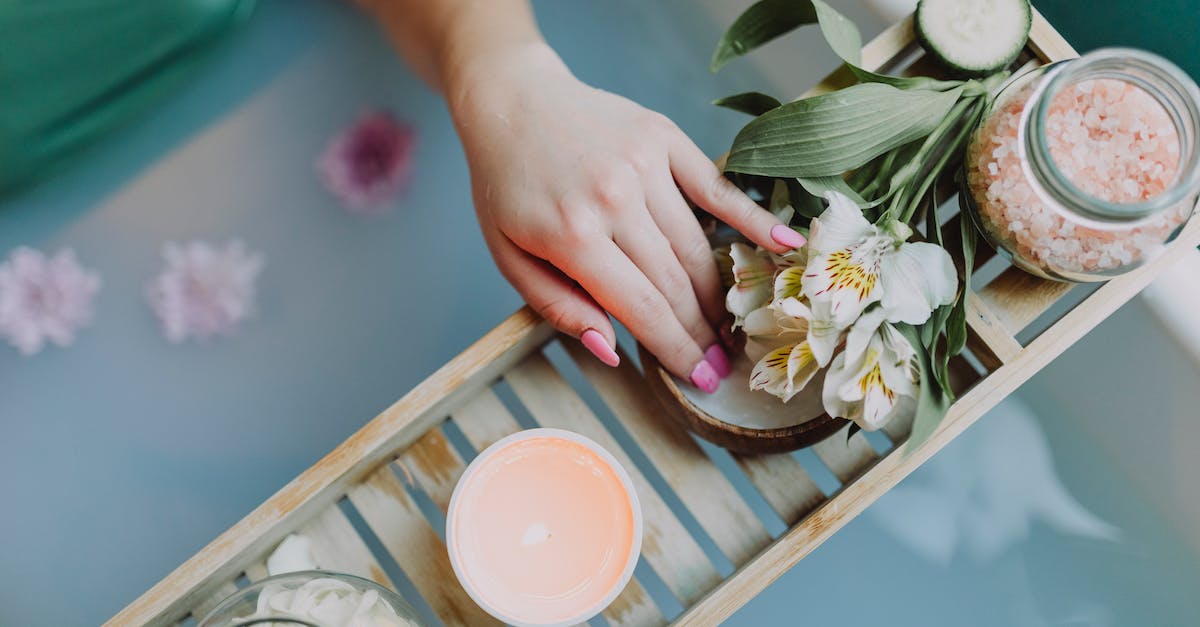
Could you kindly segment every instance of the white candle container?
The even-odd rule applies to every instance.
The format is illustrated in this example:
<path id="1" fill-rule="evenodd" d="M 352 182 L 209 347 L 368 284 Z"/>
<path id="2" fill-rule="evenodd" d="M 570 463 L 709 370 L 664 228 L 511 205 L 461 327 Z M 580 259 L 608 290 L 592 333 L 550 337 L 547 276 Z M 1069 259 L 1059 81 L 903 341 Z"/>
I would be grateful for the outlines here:
<path id="1" fill-rule="evenodd" d="M 452 567 L 459 581 L 471 599 L 492 616 L 515 627 L 565 627 L 583 622 L 597 615 L 613 602 L 631 578 L 639 556 L 643 533 L 641 508 L 632 482 L 628 474 L 614 456 L 591 439 L 570 431 L 547 428 L 535 428 L 515 433 L 498 441 L 480 453 L 465 470 L 452 495 L 447 515 L 446 542 Z M 619 482 L 627 499 L 632 520 L 632 539 L 626 551 L 622 551 L 624 564 L 617 578 L 598 600 L 550 622 L 532 619 L 511 608 L 521 602 L 498 603 L 478 588 L 474 582 L 480 574 L 481 565 L 463 551 L 460 524 L 465 501 L 480 498 L 473 481 L 481 471 L 497 461 L 498 457 L 514 447 L 538 439 L 566 441 L 564 455 L 568 454 L 572 444 L 587 450 L 595 459 L 609 469 Z M 554 507 L 554 503 L 546 501 L 541 506 Z M 531 485 L 530 490 L 537 489 L 537 485 Z"/>

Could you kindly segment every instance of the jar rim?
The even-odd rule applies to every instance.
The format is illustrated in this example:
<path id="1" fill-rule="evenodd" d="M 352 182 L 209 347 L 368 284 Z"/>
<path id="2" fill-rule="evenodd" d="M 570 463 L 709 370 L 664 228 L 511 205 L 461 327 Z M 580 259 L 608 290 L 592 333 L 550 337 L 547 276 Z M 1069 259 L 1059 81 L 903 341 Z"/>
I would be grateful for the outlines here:
<path id="1" fill-rule="evenodd" d="M 1200 187 L 1200 150 L 1197 146 L 1197 135 L 1200 131 L 1200 87 L 1177 65 L 1156 54 L 1129 48 L 1102 48 L 1079 57 L 1045 66 L 1046 76 L 1035 89 L 1022 116 L 1019 131 L 1024 136 L 1018 143 L 1022 159 L 1036 180 L 1055 201 L 1096 221 L 1126 223 L 1143 219 L 1176 206 L 1192 197 Z M 1139 87 L 1157 101 L 1170 117 L 1178 135 L 1180 161 L 1175 179 L 1165 190 L 1145 200 L 1135 203 L 1119 203 L 1098 198 L 1083 191 L 1058 168 L 1050 154 L 1045 128 L 1051 102 L 1060 91 L 1081 81 L 1097 78 L 1110 78 L 1124 81 Z"/>

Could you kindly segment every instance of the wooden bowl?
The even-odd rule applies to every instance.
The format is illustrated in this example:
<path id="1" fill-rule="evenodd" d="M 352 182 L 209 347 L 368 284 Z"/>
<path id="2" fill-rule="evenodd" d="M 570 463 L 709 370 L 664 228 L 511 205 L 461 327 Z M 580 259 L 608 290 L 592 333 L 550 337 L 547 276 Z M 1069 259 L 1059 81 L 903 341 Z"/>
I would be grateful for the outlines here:
<path id="1" fill-rule="evenodd" d="M 661 366 L 655 357 L 639 345 L 639 355 L 648 385 L 669 415 L 693 432 L 712 443 L 735 452 L 750 454 L 780 453 L 800 449 L 815 444 L 841 430 L 849 421 L 831 417 L 823 411 L 821 404 L 821 374 L 786 404 L 766 393 L 750 390 L 747 385 L 753 364 L 743 355 L 733 359 L 734 370 L 714 394 L 708 395 L 688 385 L 682 384 Z"/>

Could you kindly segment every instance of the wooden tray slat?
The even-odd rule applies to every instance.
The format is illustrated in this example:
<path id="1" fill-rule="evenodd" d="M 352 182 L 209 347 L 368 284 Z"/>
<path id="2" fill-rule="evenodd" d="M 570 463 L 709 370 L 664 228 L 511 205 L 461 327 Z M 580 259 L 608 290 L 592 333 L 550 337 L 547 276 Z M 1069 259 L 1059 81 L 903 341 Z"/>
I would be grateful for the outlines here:
<path id="1" fill-rule="evenodd" d="M 398 479 L 389 465 L 385 465 L 350 490 L 350 499 L 363 518 L 438 617 L 448 626 L 501 625 L 473 602 L 459 584 L 453 572 L 444 543 L 430 525 Z"/>
<path id="2" fill-rule="evenodd" d="M 827 498 L 796 459 L 789 454 L 747 455 L 731 452 L 732 456 L 764 499 L 788 526 L 794 525 Z"/>
<path id="3" fill-rule="evenodd" d="M 752 562 L 728 578 L 701 601 L 688 609 L 674 624 L 681 625 L 714 625 L 725 619 L 759 591 L 812 551 L 991 409 L 1141 290 L 1166 266 L 1176 262 L 1200 243 L 1200 220 L 1192 220 L 1178 239 L 1166 252 L 1140 269 L 1109 281 L 1032 342 L 1012 361 L 987 377 L 987 386 L 977 385 L 959 397 L 933 435 L 914 451 L 894 450 L 872 466 L 857 480 L 845 485 L 837 497 L 826 502 L 769 546 Z"/>
<path id="4" fill-rule="evenodd" d="M 841 483 L 845 484 L 855 478 L 877 458 L 876 452 L 862 433 L 857 433 L 847 441 L 846 435 L 851 425 L 847 425 L 833 435 L 814 445 L 811 449 Z"/>
<path id="5" fill-rule="evenodd" d="M 347 573 L 372 580 L 385 587 L 395 589 L 394 585 L 366 544 L 358 534 L 350 521 L 336 504 L 323 510 L 317 517 L 297 531 L 312 542 L 312 558 L 321 569 Z"/>
<path id="6" fill-rule="evenodd" d="M 979 301 L 993 311 L 1000 326 L 1013 335 L 1017 334 L 1045 312 L 1075 286 L 1071 284 L 1046 280 L 1026 273 L 1015 267 L 1009 267 L 979 292 Z"/>
<path id="7" fill-rule="evenodd" d="M 553 332 L 532 310 L 524 307 L 437 371 L 311 468 L 288 484 L 266 502 L 110 620 L 113 625 L 141 625 L 157 621 L 165 625 L 183 618 L 199 599 L 211 594 L 219 584 L 244 571 L 250 562 L 262 559 L 282 538 L 325 507 L 337 501 L 355 481 L 406 446 L 475 391 L 487 385 L 528 352 L 542 345 Z"/>
<path id="8" fill-rule="evenodd" d="M 452 415 L 453 421 L 476 451 L 480 452 L 501 439 L 519 431 L 521 427 L 498 396 L 490 389 L 485 389 L 467 402 Z"/>
<path id="9" fill-rule="evenodd" d="M 228 597 L 236 592 L 239 588 L 231 581 L 223 584 L 211 595 L 200 602 L 192 609 L 191 614 L 197 623 L 204 618 L 223 601 Z"/>
<path id="10" fill-rule="evenodd" d="M 562 342 L 572 358 L 622 424 L 718 547 L 734 565 L 741 565 L 769 543 L 771 538 L 762 523 L 726 478 L 691 436 L 666 415 L 631 358 L 618 349 L 622 362 L 616 369 L 603 365 L 580 344 L 569 340 Z"/>
<path id="11" fill-rule="evenodd" d="M 248 580 L 252 582 L 256 582 L 265 578 L 269 575 L 265 562 L 265 558 L 250 564 L 246 569 L 245 574 Z"/>
<path id="12" fill-rule="evenodd" d="M 486 389 L 466 403 L 454 413 L 453 420 L 476 451 L 481 451 L 502 438 L 520 430 L 520 425 L 492 390 Z M 614 601 L 602 614 L 611 627 L 631 627 L 643 625 L 663 625 L 667 620 L 636 577 L 631 580 Z"/>
<path id="13" fill-rule="evenodd" d="M 1194 219 L 1167 252 L 1137 271 L 1104 284 L 1024 347 L 1015 337 L 1052 307 L 1072 286 L 1038 279 L 1009 267 L 968 299 L 971 351 L 989 371 L 984 379 L 963 359 L 955 360 L 951 377 L 959 396 L 943 423 L 925 443 L 909 452 L 904 445 L 912 424 L 895 422 L 884 427 L 893 449 L 879 458 L 861 434 L 846 444 L 843 432 L 817 446 L 814 452 L 844 485 L 827 497 L 792 455 L 733 456 L 741 470 L 790 529 L 773 541 L 766 541 L 765 526 L 693 439 L 661 420 L 630 363 L 615 371 L 599 367 L 571 341 L 564 345 L 617 419 L 721 551 L 741 567 L 722 583 L 701 547 L 575 391 L 540 353 L 554 332 L 527 308 L 523 308 L 382 414 L 111 620 L 110 625 L 165 625 L 209 609 L 234 588 L 233 579 L 242 571 L 253 581 L 266 576 L 264 557 L 286 534 L 297 530 L 312 538 L 320 564 L 387 580 L 374 557 L 337 505 L 346 495 L 435 612 L 451 625 L 497 624 L 472 603 L 454 578 L 443 544 L 388 463 L 397 456 L 434 503 L 444 509 L 466 461 L 437 425 L 448 416 L 477 452 L 521 427 L 490 386 L 503 376 L 538 423 L 583 433 L 611 451 L 632 475 L 645 514 L 644 558 L 686 609 L 677 624 L 713 625 L 721 621 L 828 538 L 1139 291 L 1158 272 L 1200 243 L 1200 221 Z M 891 27 L 864 48 L 863 67 L 921 68 L 910 19 Z M 635 578 L 604 614 L 607 624 L 633 627 L 665 623 L 662 612 Z M 1035 10 L 1027 65 L 1073 57 L 1077 54 Z M 960 217 L 954 217 L 943 228 L 953 250 Z M 843 70 L 808 93 L 815 93 L 847 80 Z M 977 267 L 995 252 L 981 244 Z"/>
<path id="14" fill-rule="evenodd" d="M 533 353 L 509 372 L 505 378 L 527 409 L 542 426 L 567 429 L 591 438 L 614 455 L 631 477 L 643 511 L 644 527 L 642 554 L 663 581 L 685 606 L 697 600 L 721 580 L 719 575 L 699 545 L 690 535 L 641 472 L 584 402 L 541 353 Z"/>
<path id="15" fill-rule="evenodd" d="M 984 366 L 993 371 L 1014 358 L 1023 348 L 1012 333 L 1005 326 L 992 306 L 982 301 L 978 294 L 969 291 L 966 306 L 966 317 L 969 331 L 968 346 Z"/>
<path id="16" fill-rule="evenodd" d="M 459 454 L 452 446 L 440 429 L 435 427 L 429 430 L 400 455 L 397 462 L 402 468 L 444 513 L 448 510 L 451 497 L 455 486 L 467 465 Z"/>

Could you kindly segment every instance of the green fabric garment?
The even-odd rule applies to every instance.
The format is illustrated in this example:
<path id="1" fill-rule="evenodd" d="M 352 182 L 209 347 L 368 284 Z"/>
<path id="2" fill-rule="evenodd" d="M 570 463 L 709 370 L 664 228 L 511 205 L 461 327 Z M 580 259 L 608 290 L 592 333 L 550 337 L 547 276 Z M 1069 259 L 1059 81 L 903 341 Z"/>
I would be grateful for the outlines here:
<path id="1" fill-rule="evenodd" d="M 36 179 L 73 154 L 131 118 L 188 77 L 217 40 L 251 13 L 256 0 L 0 0 L 0 196 Z"/>

